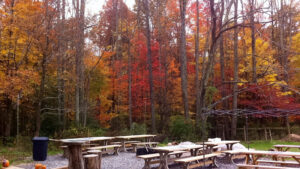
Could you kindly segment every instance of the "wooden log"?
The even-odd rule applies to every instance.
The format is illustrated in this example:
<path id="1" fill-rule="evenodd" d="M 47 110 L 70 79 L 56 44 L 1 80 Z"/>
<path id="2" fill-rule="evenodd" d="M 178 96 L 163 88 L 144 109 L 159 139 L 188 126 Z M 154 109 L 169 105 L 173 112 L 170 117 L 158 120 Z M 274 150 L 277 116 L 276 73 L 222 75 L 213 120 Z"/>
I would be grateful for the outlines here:
<path id="1" fill-rule="evenodd" d="M 86 153 L 90 154 L 94 154 L 98 155 L 98 169 L 101 169 L 102 153 L 102 151 L 98 150 L 91 150 Z"/>
<path id="2" fill-rule="evenodd" d="M 69 169 L 84 169 L 84 164 L 82 156 L 82 143 L 80 142 L 70 142 L 65 144 L 68 146 L 69 160 Z"/>
<path id="3" fill-rule="evenodd" d="M 83 156 L 84 160 L 84 168 L 87 169 L 98 169 L 99 165 L 98 160 L 98 155 L 92 154 L 87 155 Z"/>

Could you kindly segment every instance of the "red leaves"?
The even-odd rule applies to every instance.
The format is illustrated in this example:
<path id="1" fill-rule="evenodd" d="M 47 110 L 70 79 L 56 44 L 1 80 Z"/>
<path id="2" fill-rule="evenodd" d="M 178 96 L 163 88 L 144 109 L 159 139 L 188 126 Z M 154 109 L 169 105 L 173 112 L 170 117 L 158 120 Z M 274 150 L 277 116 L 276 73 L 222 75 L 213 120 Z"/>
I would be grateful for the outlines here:
<path id="1" fill-rule="evenodd" d="M 246 92 L 240 94 L 240 99 L 239 103 L 243 108 L 260 110 L 277 109 L 284 109 L 291 110 L 295 109 L 300 108 L 300 104 L 295 101 L 295 99 L 291 96 L 284 93 L 280 87 L 276 86 L 276 84 L 274 83 L 260 83 L 258 84 L 247 84 L 242 86 L 242 88 L 247 88 Z"/>

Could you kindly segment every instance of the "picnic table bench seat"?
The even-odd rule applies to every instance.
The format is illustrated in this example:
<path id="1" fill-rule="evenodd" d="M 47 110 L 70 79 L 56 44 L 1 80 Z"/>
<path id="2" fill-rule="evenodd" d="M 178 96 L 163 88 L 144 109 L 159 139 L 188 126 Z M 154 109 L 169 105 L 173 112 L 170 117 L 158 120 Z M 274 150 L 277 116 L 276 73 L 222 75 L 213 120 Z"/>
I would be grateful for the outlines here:
<path id="1" fill-rule="evenodd" d="M 101 150 L 104 154 L 105 152 L 108 153 L 106 149 L 114 148 L 112 149 L 114 149 L 114 153 L 112 154 L 117 155 L 119 154 L 119 147 L 120 149 L 121 145 L 106 145 L 104 146 L 99 146 L 87 148 L 87 150 Z"/>
<path id="2" fill-rule="evenodd" d="M 138 146 L 151 147 L 156 147 L 158 143 L 159 142 L 139 142 L 137 143 L 132 143 L 133 151 L 133 152 L 137 152 L 137 148 Z"/>
<path id="3" fill-rule="evenodd" d="M 298 168 L 287 167 L 271 166 L 261 165 L 257 165 L 241 164 L 237 164 L 238 169 L 255 169 L 253 168 L 258 169 L 296 169 Z"/>
<path id="4" fill-rule="evenodd" d="M 137 157 L 145 160 L 145 164 L 143 168 L 144 169 L 151 169 L 150 165 L 152 164 L 156 164 L 160 163 L 160 160 L 157 158 L 160 158 L 160 154 L 158 153 L 154 153 L 152 154 L 141 155 Z M 188 152 L 186 151 L 175 151 L 171 153 L 170 152 L 169 156 L 174 155 L 175 155 L 176 158 L 178 158 L 182 156 L 182 154 Z M 155 160 L 156 159 L 158 160 Z"/>
<path id="5" fill-rule="evenodd" d="M 134 146 L 131 144 L 135 143 L 138 143 L 142 141 L 125 141 L 125 147 L 130 147 Z M 122 142 L 112 142 L 109 144 L 118 145 L 122 145 Z"/>
<path id="6" fill-rule="evenodd" d="M 126 144 L 137 143 L 142 141 L 125 141 Z M 111 142 L 111 144 L 122 144 L 122 142 Z"/>
<path id="7" fill-rule="evenodd" d="M 288 165 L 299 165 L 299 163 L 295 161 L 283 161 L 269 160 L 257 160 L 258 163 L 268 163 L 273 164 Z"/>
<path id="8" fill-rule="evenodd" d="M 218 157 L 216 156 L 221 155 L 221 153 L 212 153 L 210 154 L 195 156 L 184 158 L 178 159 L 174 161 L 177 163 L 178 163 L 182 164 L 184 169 L 188 169 L 198 167 L 203 165 L 203 163 L 200 163 L 197 161 L 202 160 L 208 159 L 212 158 L 211 164 L 212 162 L 214 166 L 216 166 L 215 161 L 215 157 Z M 196 162 L 195 164 L 191 164 L 194 162 Z"/>

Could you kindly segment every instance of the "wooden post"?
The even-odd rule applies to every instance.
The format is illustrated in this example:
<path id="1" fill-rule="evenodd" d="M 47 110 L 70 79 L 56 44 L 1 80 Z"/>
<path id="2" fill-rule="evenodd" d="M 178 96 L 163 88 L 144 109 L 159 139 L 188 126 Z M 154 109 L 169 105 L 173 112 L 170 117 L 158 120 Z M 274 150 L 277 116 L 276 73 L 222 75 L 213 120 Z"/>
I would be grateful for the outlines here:
<path id="1" fill-rule="evenodd" d="M 84 160 L 84 168 L 87 169 L 98 169 L 99 166 L 98 163 L 99 165 L 98 160 L 98 155 L 92 154 L 87 155 L 83 156 Z"/>
<path id="2" fill-rule="evenodd" d="M 98 150 L 91 150 L 86 153 L 90 154 L 94 154 L 98 155 L 98 169 L 101 169 L 102 153 L 102 151 Z"/>
<path id="3" fill-rule="evenodd" d="M 267 142 L 267 132 L 266 128 L 264 128 L 265 135 L 265 139 Z"/>
<path id="4" fill-rule="evenodd" d="M 272 136 L 271 129 L 269 127 L 269 133 L 270 139 L 272 142 Z"/>
<path id="5" fill-rule="evenodd" d="M 84 169 L 84 164 L 82 156 L 82 144 L 85 142 L 76 141 L 78 142 L 63 142 L 68 146 L 69 160 L 69 169 Z"/>

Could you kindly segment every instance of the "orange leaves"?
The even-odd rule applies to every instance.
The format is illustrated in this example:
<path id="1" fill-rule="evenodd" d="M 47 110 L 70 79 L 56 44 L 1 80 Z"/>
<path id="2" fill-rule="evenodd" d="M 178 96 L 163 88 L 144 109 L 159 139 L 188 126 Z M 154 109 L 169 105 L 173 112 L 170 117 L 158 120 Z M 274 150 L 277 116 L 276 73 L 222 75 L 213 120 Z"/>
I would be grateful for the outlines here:
<path id="1" fill-rule="evenodd" d="M 9 95 L 10 97 L 14 99 L 16 98 L 18 93 L 21 92 L 22 92 L 22 94 L 26 96 L 27 95 L 33 94 L 35 90 L 35 86 L 39 83 L 39 76 L 37 72 L 33 70 L 28 69 L 26 70 L 22 70 L 14 72 L 13 75 L 6 76 L 2 76 L 1 75 L 0 80 L 2 83 L 0 89 L 0 93 L 4 93 Z"/>

